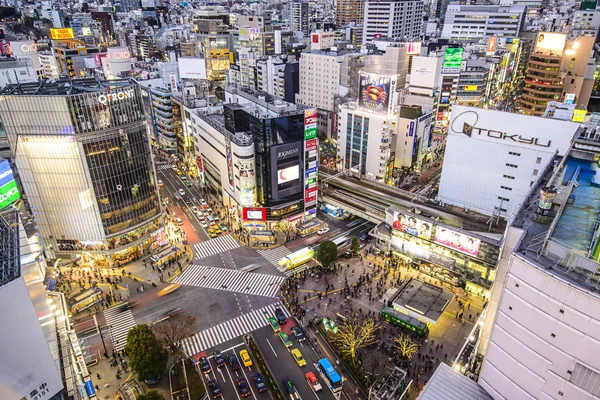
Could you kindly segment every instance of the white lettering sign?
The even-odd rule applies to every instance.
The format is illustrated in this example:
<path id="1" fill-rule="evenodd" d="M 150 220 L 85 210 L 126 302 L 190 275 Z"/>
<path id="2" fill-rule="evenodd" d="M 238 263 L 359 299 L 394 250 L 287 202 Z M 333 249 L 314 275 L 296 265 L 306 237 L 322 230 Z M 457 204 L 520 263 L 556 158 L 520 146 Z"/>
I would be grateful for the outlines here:
<path id="1" fill-rule="evenodd" d="M 33 52 L 37 52 L 38 50 L 37 46 L 34 42 L 33 44 L 22 44 L 21 47 L 21 51 L 25 53 Z"/>
<path id="2" fill-rule="evenodd" d="M 104 104 L 116 102 L 121 100 L 133 98 L 134 96 L 134 91 L 133 89 L 129 89 L 129 90 L 112 93 L 103 94 L 97 97 L 100 104 Z"/>

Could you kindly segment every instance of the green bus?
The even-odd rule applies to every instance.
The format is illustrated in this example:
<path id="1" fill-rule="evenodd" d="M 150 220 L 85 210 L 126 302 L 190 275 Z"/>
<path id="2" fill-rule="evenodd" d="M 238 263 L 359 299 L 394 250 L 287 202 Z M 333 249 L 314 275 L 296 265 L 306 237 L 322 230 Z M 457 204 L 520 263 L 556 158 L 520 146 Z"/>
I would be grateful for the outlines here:
<path id="1" fill-rule="evenodd" d="M 427 324 L 415 318 L 405 314 L 401 313 L 394 309 L 390 307 L 384 307 L 381 312 L 382 316 L 387 323 L 394 325 L 406 331 L 412 332 L 421 337 L 427 337 L 428 333 L 428 328 Z"/>

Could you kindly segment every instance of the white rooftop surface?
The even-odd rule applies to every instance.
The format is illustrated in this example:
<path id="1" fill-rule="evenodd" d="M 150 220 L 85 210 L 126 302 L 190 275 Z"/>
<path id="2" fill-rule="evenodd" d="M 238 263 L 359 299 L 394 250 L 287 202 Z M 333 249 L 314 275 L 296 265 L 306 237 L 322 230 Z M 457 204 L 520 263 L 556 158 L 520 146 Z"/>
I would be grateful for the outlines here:
<path id="1" fill-rule="evenodd" d="M 445 363 L 441 363 L 436 370 L 428 382 L 425 388 L 418 398 L 418 400 L 492 400 L 492 397 L 479 385 L 467 377 L 455 371 Z"/>

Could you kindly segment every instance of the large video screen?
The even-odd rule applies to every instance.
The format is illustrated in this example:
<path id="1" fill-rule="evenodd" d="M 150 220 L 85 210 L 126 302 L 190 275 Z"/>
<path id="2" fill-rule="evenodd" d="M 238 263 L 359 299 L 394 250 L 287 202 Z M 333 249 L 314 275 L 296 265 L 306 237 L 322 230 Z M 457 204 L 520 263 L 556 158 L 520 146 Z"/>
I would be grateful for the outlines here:
<path id="1" fill-rule="evenodd" d="M 480 244 L 480 240 L 469 236 L 441 226 L 437 226 L 434 241 L 435 242 L 450 248 L 472 256 L 478 256 Z"/>
<path id="2" fill-rule="evenodd" d="M 387 113 L 391 94 L 390 94 L 392 77 L 393 76 L 362 72 L 360 76 L 360 89 L 359 106 L 369 110 L 383 113 Z"/>
<path id="3" fill-rule="evenodd" d="M 535 51 L 542 51 L 546 53 L 557 54 L 559 55 L 563 53 L 566 42 L 566 34 L 545 32 L 539 32 L 538 35 L 535 47 Z"/>
<path id="4" fill-rule="evenodd" d="M 2 160 L 0 163 L 0 210 L 5 208 L 12 203 L 20 198 L 20 193 L 11 168 L 8 160 Z"/>
<path id="5" fill-rule="evenodd" d="M 431 223 L 409 215 L 405 215 L 397 211 L 394 211 L 392 220 L 390 225 L 395 229 L 399 230 L 403 232 L 423 239 L 430 240 L 432 232 L 432 225 Z"/>
<path id="6" fill-rule="evenodd" d="M 295 180 L 299 179 L 299 166 L 297 165 L 295 166 L 288 167 L 278 171 L 278 184 L 281 184 L 291 182 Z"/>
<path id="7" fill-rule="evenodd" d="M 464 52 L 464 48 L 448 48 L 445 52 L 443 67 L 445 69 L 460 69 L 462 61 L 462 57 Z"/>
<path id="8" fill-rule="evenodd" d="M 303 188 L 303 178 L 304 170 L 303 166 L 304 160 L 304 141 L 299 141 L 270 147 L 272 192 L 271 195 L 273 200 L 278 200 L 301 193 Z"/>

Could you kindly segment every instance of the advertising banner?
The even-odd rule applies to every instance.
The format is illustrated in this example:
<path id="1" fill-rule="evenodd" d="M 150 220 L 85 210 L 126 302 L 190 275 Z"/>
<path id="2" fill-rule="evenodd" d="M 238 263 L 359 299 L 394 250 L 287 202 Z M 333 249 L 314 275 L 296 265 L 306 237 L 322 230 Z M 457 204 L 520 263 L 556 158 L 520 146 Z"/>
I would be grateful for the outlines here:
<path id="1" fill-rule="evenodd" d="M 50 33 L 51 39 L 56 40 L 74 39 L 74 34 L 72 29 L 70 28 L 50 28 Z"/>
<path id="2" fill-rule="evenodd" d="M 436 229 L 434 242 L 472 256 L 478 256 L 480 244 L 480 240 L 455 231 L 447 228 L 438 226 Z"/>
<path id="3" fill-rule="evenodd" d="M 445 52 L 443 66 L 443 70 L 446 72 L 456 72 L 460 71 L 464 49 L 462 48 L 448 48 Z"/>
<path id="4" fill-rule="evenodd" d="M 0 162 L 0 210 L 4 209 L 9 205 L 20 198 L 20 193 L 11 168 L 8 160 L 4 160 Z"/>
<path id="5" fill-rule="evenodd" d="M 391 94 L 391 88 L 392 76 L 365 72 L 361 72 L 360 77 L 360 92 L 358 104 L 361 108 L 376 112 L 387 113 Z"/>
<path id="6" fill-rule="evenodd" d="M 478 86 L 476 85 L 468 85 L 464 87 L 464 90 L 467 91 L 476 91 L 478 90 Z"/>
<path id="7" fill-rule="evenodd" d="M 497 45 L 497 37 L 495 36 L 491 36 L 488 41 L 486 54 L 488 55 L 492 55 L 496 53 L 495 52 Z"/>
<path id="8" fill-rule="evenodd" d="M 227 160 L 228 178 L 230 189 L 232 189 L 233 191 L 234 185 L 234 180 L 233 165 L 232 156 L 231 143 L 229 139 L 226 139 L 226 156 Z"/>
<path id="9" fill-rule="evenodd" d="M 401 252 L 409 255 L 413 257 L 431 262 L 449 269 L 454 269 L 456 261 L 451 258 L 435 252 L 430 249 L 430 247 L 422 244 L 416 243 L 416 239 L 407 239 L 400 236 L 402 235 L 399 230 L 392 231 L 391 246 L 395 249 Z"/>
<path id="10" fill-rule="evenodd" d="M 294 166 L 288 167 L 278 171 L 278 184 L 281 184 L 293 181 L 294 180 L 299 179 L 299 166 L 295 165 L 297 166 Z"/>
<path id="11" fill-rule="evenodd" d="M 255 166 L 255 162 L 254 158 L 251 159 L 239 160 L 239 164 L 238 162 L 240 173 L 240 202 L 242 206 L 253 205 L 256 203 L 257 197 L 256 187 Z"/>
<path id="12" fill-rule="evenodd" d="M 393 228 L 403 232 L 423 239 L 430 240 L 432 232 L 432 225 L 431 223 L 409 215 L 405 215 L 395 210 L 393 214 L 386 213 L 386 220 Z"/>
<path id="13" fill-rule="evenodd" d="M 305 131 L 305 140 L 317 138 L 317 128 L 315 127 L 313 128 L 306 128 Z"/>
<path id="14" fill-rule="evenodd" d="M 242 214 L 243 220 L 250 221 L 266 221 L 266 208 L 250 208 L 244 207 L 242 210 Z"/>
<path id="15" fill-rule="evenodd" d="M 306 151 L 315 150 L 317 149 L 317 140 L 315 139 L 309 139 L 311 140 L 306 140 L 305 145 L 305 149 Z"/>
<path id="16" fill-rule="evenodd" d="M 566 34 L 545 32 L 538 33 L 535 49 L 536 52 L 541 52 L 562 55 L 566 42 Z"/>

